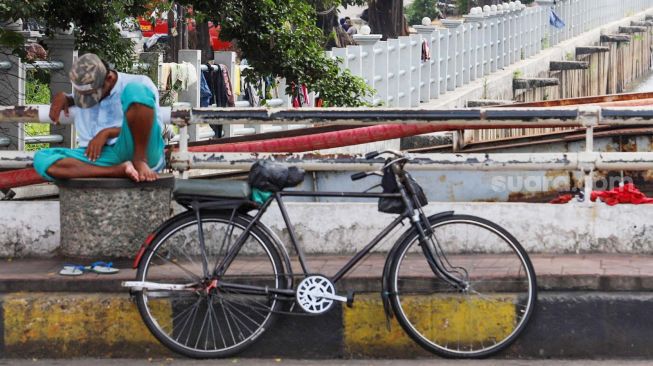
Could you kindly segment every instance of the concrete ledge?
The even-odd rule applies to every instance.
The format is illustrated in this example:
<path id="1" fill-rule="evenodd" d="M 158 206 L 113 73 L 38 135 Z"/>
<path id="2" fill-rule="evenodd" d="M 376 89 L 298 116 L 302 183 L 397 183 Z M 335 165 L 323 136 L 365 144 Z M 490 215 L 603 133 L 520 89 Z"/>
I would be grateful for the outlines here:
<path id="1" fill-rule="evenodd" d="M 517 78 L 513 80 L 513 89 L 530 89 L 542 87 L 552 86 L 556 86 L 560 84 L 559 79 L 555 78 Z"/>
<path id="2" fill-rule="evenodd" d="M 551 61 L 550 64 L 550 71 L 576 70 L 583 69 L 589 69 L 589 62 L 585 61 Z"/>
<path id="3" fill-rule="evenodd" d="M 83 295 L 34 293 L 4 296 L 0 298 L 0 330 L 0 358 L 121 357 L 180 357 L 163 348 L 150 334 L 143 324 L 135 306 L 126 296 L 101 294 Z M 541 293 L 534 316 L 526 329 L 513 345 L 495 358 L 649 358 L 653 356 L 650 340 L 653 336 L 653 319 L 650 314 L 651 293 Z M 238 357 L 324 358 L 438 358 L 423 350 L 408 338 L 394 319 L 388 332 L 379 293 L 358 294 L 353 308 L 336 307 L 325 315 L 314 317 L 297 317 L 281 316 L 269 331 L 258 342 Z"/>
<path id="4" fill-rule="evenodd" d="M 587 46 L 583 47 L 576 47 L 576 56 L 581 55 L 598 53 L 609 52 L 610 48 L 606 46 Z"/>
<path id="5" fill-rule="evenodd" d="M 530 253 L 622 253 L 653 254 L 653 205 L 622 205 L 610 206 L 600 203 L 585 205 L 574 203 L 560 205 L 529 203 L 456 203 L 434 202 L 425 207 L 428 214 L 452 210 L 458 213 L 475 215 L 493 220 L 513 234 Z M 377 203 L 323 203 L 289 202 L 288 211 L 304 249 L 309 253 L 340 254 L 358 251 L 388 224 L 395 216 L 377 212 Z M 0 202 L 0 218 L 5 226 L 0 240 L 0 257 L 49 257 L 58 253 L 60 245 L 59 202 L 47 201 L 43 202 Z M 124 239 L 133 242 L 130 247 L 104 247 L 95 254 L 103 258 L 112 257 L 132 258 L 141 242 L 136 239 Z M 263 219 L 283 241 L 289 243 L 283 220 L 277 208 L 273 206 Z M 388 250 L 401 233 L 396 232 L 380 245 L 379 250 Z M 107 238 L 117 238 L 113 233 L 107 233 Z"/>
<path id="6" fill-rule="evenodd" d="M 106 256 L 113 257 L 128 257 L 136 251 L 149 233 L 167 218 L 171 211 L 171 194 L 174 184 L 174 178 L 169 174 L 154 182 L 136 183 L 128 179 L 75 179 L 63 181 L 59 184 L 60 192 L 61 241 L 60 253 L 67 256 L 86 257 Z"/>
<path id="7" fill-rule="evenodd" d="M 629 35 L 623 34 L 603 34 L 605 35 L 601 35 L 600 41 L 603 43 L 617 43 L 630 42 L 631 38 Z"/>

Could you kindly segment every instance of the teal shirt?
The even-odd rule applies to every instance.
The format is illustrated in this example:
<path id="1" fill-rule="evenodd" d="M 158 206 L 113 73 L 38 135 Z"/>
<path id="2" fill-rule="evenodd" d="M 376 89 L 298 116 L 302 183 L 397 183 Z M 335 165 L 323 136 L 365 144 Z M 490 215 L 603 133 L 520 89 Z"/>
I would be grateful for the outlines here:
<path id="1" fill-rule="evenodd" d="M 142 83 L 132 82 L 125 85 L 120 100 L 122 108 L 123 120 L 120 133 L 114 145 L 104 145 L 99 158 L 92 162 L 87 159 L 85 155 L 86 146 L 75 149 L 61 148 L 53 148 L 41 150 L 35 154 L 34 167 L 39 175 L 48 180 L 54 180 L 47 173 L 47 169 L 57 161 L 66 158 L 73 158 L 97 166 L 113 166 L 133 159 L 134 149 L 134 142 L 132 134 L 125 116 L 126 112 L 133 103 L 141 104 L 154 110 L 153 121 L 147 147 L 148 166 L 158 172 L 165 167 L 164 142 L 162 135 L 163 130 L 157 115 L 158 105 L 156 96 L 152 90 Z"/>

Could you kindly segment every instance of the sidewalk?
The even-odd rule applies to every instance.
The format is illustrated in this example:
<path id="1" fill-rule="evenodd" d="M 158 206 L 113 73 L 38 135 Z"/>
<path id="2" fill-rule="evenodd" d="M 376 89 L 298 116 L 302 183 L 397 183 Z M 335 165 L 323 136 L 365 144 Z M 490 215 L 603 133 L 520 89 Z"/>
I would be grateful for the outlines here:
<path id="1" fill-rule="evenodd" d="M 131 261 L 113 262 L 122 271 L 115 275 L 99 275 L 88 273 L 78 277 L 66 277 L 56 274 L 66 259 L 26 260 L 0 260 L 0 358 L 72 358 L 85 357 L 180 358 L 168 351 L 153 338 L 143 324 L 137 309 L 119 282 L 135 279 L 135 270 L 130 269 Z M 496 358 L 653 358 L 653 348 L 649 346 L 653 333 L 653 256 L 644 255 L 591 254 L 571 255 L 532 255 L 540 290 L 535 314 L 525 331 L 512 346 Z M 351 289 L 357 291 L 353 308 L 337 306 L 327 314 L 315 317 L 280 316 L 275 325 L 251 348 L 239 357 L 271 357 L 308 359 L 325 358 L 434 358 L 409 339 L 394 319 L 389 332 L 379 294 L 381 273 L 385 259 L 383 255 L 373 254 L 336 286 L 339 293 Z M 350 257 L 309 256 L 309 268 L 312 273 L 334 274 Z M 493 261 L 501 271 L 501 259 L 494 255 Z"/>
<path id="2" fill-rule="evenodd" d="M 562 255 L 534 254 L 530 256 L 534 266 L 540 290 L 551 291 L 653 291 L 653 255 L 587 254 L 568 254 Z M 122 281 L 135 280 L 136 270 L 131 268 L 132 260 L 115 261 L 113 266 L 121 269 L 120 273 L 113 275 L 102 275 L 87 273 L 81 276 L 69 277 L 57 275 L 63 263 L 76 262 L 63 259 L 20 259 L 12 260 L 2 259 L 0 263 L 0 293 L 23 292 L 127 292 L 119 286 Z M 386 256 L 382 254 L 372 254 L 358 265 L 337 287 L 343 292 L 349 286 L 366 289 L 375 289 L 382 273 Z M 352 256 L 312 256 L 308 255 L 308 266 L 311 273 L 334 275 Z M 293 268 L 296 273 L 302 269 L 293 257 Z"/>

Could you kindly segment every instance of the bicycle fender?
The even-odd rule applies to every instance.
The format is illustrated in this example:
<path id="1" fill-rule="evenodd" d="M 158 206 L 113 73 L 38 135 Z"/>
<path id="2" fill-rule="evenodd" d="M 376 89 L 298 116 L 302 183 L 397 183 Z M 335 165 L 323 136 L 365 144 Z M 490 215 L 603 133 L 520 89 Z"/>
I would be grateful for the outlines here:
<path id="1" fill-rule="evenodd" d="M 187 215 L 188 216 L 194 216 L 194 212 L 190 211 L 185 211 L 170 218 L 160 225 L 152 232 L 148 234 L 146 238 L 137 252 L 132 266 L 133 269 L 137 269 L 140 263 L 145 252 L 155 237 L 157 237 L 160 233 L 162 231 L 174 222 L 181 219 L 185 219 Z"/>

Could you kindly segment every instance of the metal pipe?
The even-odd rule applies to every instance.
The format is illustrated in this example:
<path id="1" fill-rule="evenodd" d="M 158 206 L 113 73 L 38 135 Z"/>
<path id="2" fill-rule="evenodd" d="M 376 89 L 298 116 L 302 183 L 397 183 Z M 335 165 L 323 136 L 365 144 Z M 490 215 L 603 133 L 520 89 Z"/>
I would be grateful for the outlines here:
<path id="1" fill-rule="evenodd" d="M 62 135 L 43 135 L 39 136 L 26 136 L 25 139 L 25 143 L 28 144 L 51 143 L 61 143 L 65 140 L 64 139 Z"/>
<path id="2" fill-rule="evenodd" d="M 596 169 L 609 170 L 653 170 L 653 152 L 609 153 L 596 153 L 578 152 L 576 153 L 523 153 L 515 154 L 509 153 L 487 154 L 430 154 L 420 155 L 407 164 L 407 169 L 417 171 L 465 170 L 498 171 L 525 171 L 548 170 L 568 171 L 588 168 L 592 170 Z M 248 170 L 256 160 L 274 158 L 275 161 L 294 165 L 309 171 L 375 171 L 383 165 L 383 159 L 366 160 L 358 156 L 299 154 L 254 154 L 208 153 L 188 153 L 189 160 L 181 162 L 182 156 L 175 152 L 172 156 L 172 166 L 186 166 L 191 169 L 237 169 Z"/>
<path id="3" fill-rule="evenodd" d="M 26 69 L 33 69 L 50 70 L 54 71 L 63 70 L 64 66 L 64 63 L 60 61 L 35 61 L 31 63 L 29 63 L 25 62 L 24 65 Z"/>
<path id="4" fill-rule="evenodd" d="M 0 70 L 10 70 L 12 66 L 11 62 L 7 61 L 0 61 Z"/>
<path id="5" fill-rule="evenodd" d="M 583 122 L 579 120 L 579 107 L 547 108 L 492 108 L 470 109 L 386 109 L 332 108 L 277 109 L 257 108 L 180 108 L 171 110 L 167 107 L 161 107 L 162 115 L 167 123 L 168 115 L 171 122 L 182 125 L 202 123 L 219 124 L 264 124 L 287 125 L 323 123 L 354 125 L 403 124 L 428 124 L 437 125 L 444 129 L 456 130 L 461 129 L 526 128 L 557 127 L 584 127 Z M 653 107 L 644 106 L 639 108 L 627 107 L 597 108 L 601 115 L 600 125 L 653 125 Z M 0 123 L 28 123 L 35 122 L 50 123 L 48 116 L 49 106 L 0 106 Z"/>

